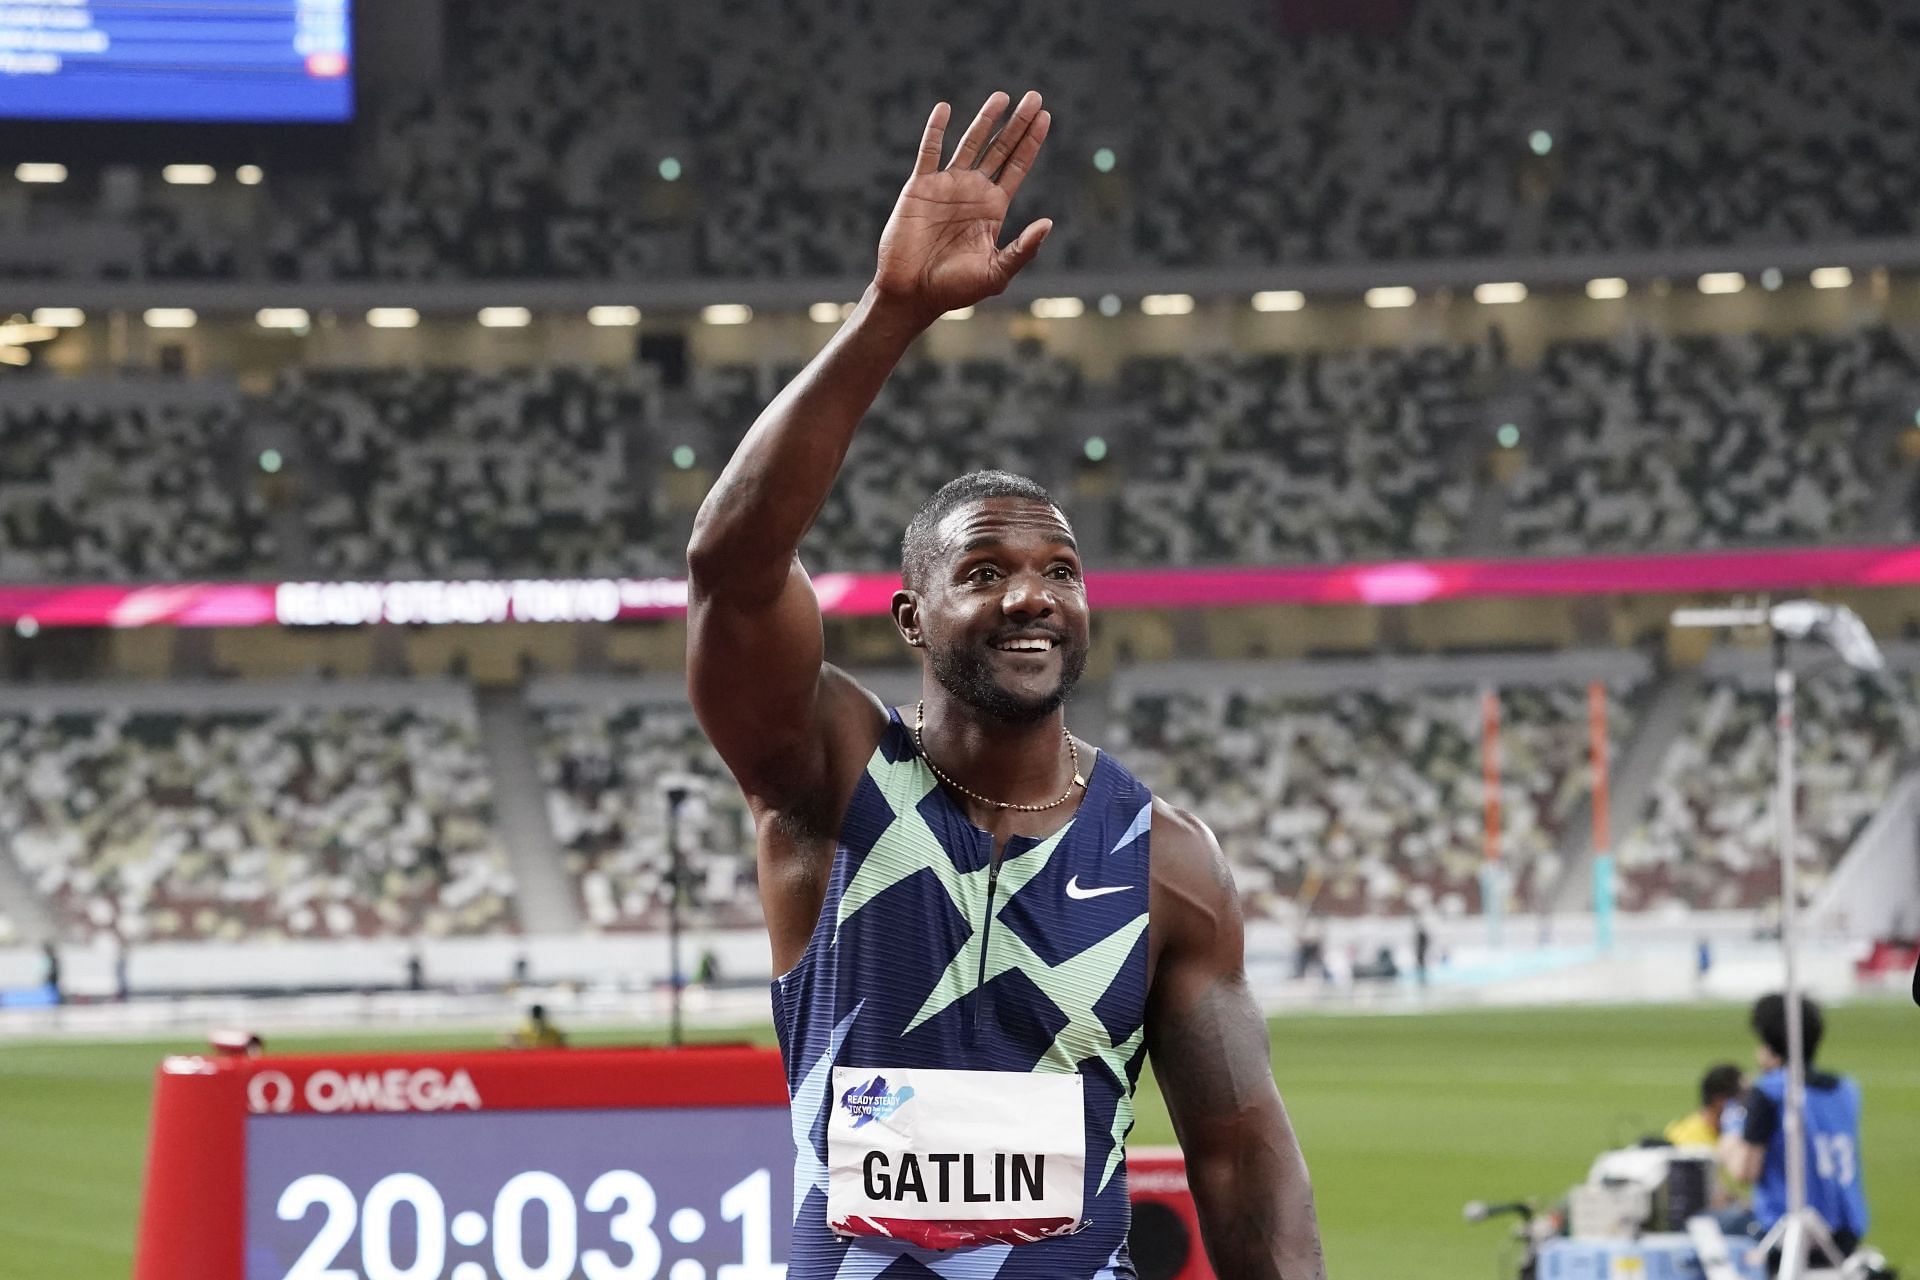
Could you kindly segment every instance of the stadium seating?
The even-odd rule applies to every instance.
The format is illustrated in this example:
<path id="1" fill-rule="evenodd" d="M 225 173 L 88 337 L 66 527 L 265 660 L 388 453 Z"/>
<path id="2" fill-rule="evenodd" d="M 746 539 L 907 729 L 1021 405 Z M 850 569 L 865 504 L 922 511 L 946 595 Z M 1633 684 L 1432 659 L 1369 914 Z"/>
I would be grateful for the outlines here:
<path id="1" fill-rule="evenodd" d="M 1089 546 L 1098 563 L 1177 564 L 1430 557 L 1503 549 L 1562 553 L 1880 539 L 1901 530 L 1872 500 L 1920 388 L 1920 350 L 1902 330 L 1874 327 L 1836 333 L 1694 337 L 1643 335 L 1550 345 L 1537 367 L 1511 367 L 1499 342 L 1296 354 L 1135 356 L 1110 383 L 1093 383 L 1077 363 L 1025 343 L 1006 355 L 945 362 L 915 356 L 895 372 L 867 417 L 804 551 L 813 569 L 890 569 L 908 518 L 946 478 L 983 466 L 1033 473 L 1111 535 Z M 198 577 L 407 578 L 678 575 L 695 491 L 670 485 L 667 457 L 687 440 L 712 469 L 794 370 L 770 364 L 695 368 L 687 392 L 665 390 L 654 366 L 295 370 L 265 397 L 223 393 L 145 403 L 7 400 L 0 408 L 0 578 L 157 581 Z M 1525 423 L 1514 468 L 1486 467 L 1494 405 Z M 263 502 L 250 441 L 261 431 L 286 453 L 275 510 Z M 1098 432 L 1111 441 L 1107 481 L 1076 495 L 1080 438 Z M 1499 520 L 1472 523 L 1495 485 Z"/>
<path id="2" fill-rule="evenodd" d="M 658 382 L 651 365 L 622 370 L 557 367 L 489 374 L 457 369 L 316 371 L 288 374 L 274 397 L 275 414 L 295 427 L 312 557 L 311 571 L 322 577 L 438 578 L 508 576 L 636 576 L 679 572 L 684 555 L 664 536 L 652 510 L 649 475 L 633 456 L 633 444 L 658 428 Z"/>
<path id="3" fill-rule="evenodd" d="M 1920 176 L 1906 160 L 1920 148 L 1920 104 L 1891 88 L 1920 43 L 1920 24 L 1909 7 L 1875 0 L 1845 5 L 1667 3 L 1662 0 L 1608 0 L 1579 31 L 1580 55 L 1564 64 L 1564 155 L 1543 219 L 1545 249 L 1556 252 L 1690 245 L 1817 243 L 1912 234 L 1920 201 Z"/>
<path id="4" fill-rule="evenodd" d="M 1055 157 L 1034 176 L 1031 207 L 1063 215 L 1049 257 L 1056 266 L 1235 265 L 1838 240 L 1911 234 L 1920 202 L 1920 109 L 1904 90 L 1920 27 L 1887 0 L 1832 6 L 1678 0 L 1605 0 L 1561 21 L 1505 0 L 1414 6 L 1404 31 L 1368 36 L 1289 32 L 1272 6 L 1063 0 L 1035 9 L 997 3 L 875 20 L 868 0 L 795 6 L 768 0 L 645 9 L 561 0 L 450 8 L 449 64 L 437 83 L 376 98 L 346 180 L 282 173 L 237 206 L 222 193 L 156 188 L 105 220 L 139 247 L 90 264 L 0 246 L 0 275 L 92 270 L 163 278 L 253 276 L 305 280 L 541 277 L 844 276 L 864 270 L 928 103 L 946 96 L 964 112 L 991 87 L 1041 86 L 1061 120 Z M 1088 163 L 1101 146 L 1117 153 L 1110 174 Z M 1535 130 L 1552 138 L 1547 155 L 1528 150 Z"/>
<path id="5" fill-rule="evenodd" d="M 1404 349 L 1287 356 L 1146 359 L 1132 362 L 1121 374 L 1121 429 L 1137 446 L 1132 476 L 1115 501 L 1116 554 L 1129 563 L 1359 559 L 1411 554 L 1438 555 L 1455 549 L 1473 492 L 1470 469 L 1454 455 L 1481 421 L 1471 395 L 1478 376 L 1492 362 L 1484 347 Z"/>
<path id="6" fill-rule="evenodd" d="M 550 825 L 576 881 L 583 915 L 590 926 L 602 930 L 663 928 L 672 891 L 667 788 L 684 784 L 690 793 L 680 812 L 684 920 L 691 926 L 757 926 L 760 922 L 752 823 L 737 789 L 682 700 L 606 706 L 550 706 L 540 711 L 540 754 Z"/>
<path id="7" fill-rule="evenodd" d="M 69 941 L 118 932 L 130 941 L 487 933 L 514 927 L 513 883 L 491 834 L 491 788 L 472 717 L 421 708 L 380 711 L 289 707 L 275 712 L 90 711 L 0 714 L 0 823 L 21 866 L 54 909 Z"/>
<path id="8" fill-rule="evenodd" d="M 976 360 L 947 364 L 915 360 L 896 372 L 865 419 L 805 549 L 809 565 L 839 569 L 898 569 L 900 539 L 913 514 L 944 482 L 974 469 L 997 468 L 1029 474 L 1063 492 L 1057 481 L 1075 444 L 1057 425 L 1080 397 L 1082 378 L 1076 365 L 1044 355 L 1035 345 L 1005 360 Z"/>
<path id="9" fill-rule="evenodd" d="M 1555 345 L 1531 380 L 1537 448 L 1507 497 L 1505 540 L 1540 551 L 1706 547 L 1745 543 L 1811 542 L 1855 536 L 1882 459 L 1870 450 L 1887 447 L 1885 428 L 1907 419 L 1920 378 L 1920 350 L 1893 329 L 1875 328 L 1848 333 L 1698 338 L 1638 334 L 1611 341 L 1572 342 Z"/>
<path id="10" fill-rule="evenodd" d="M 1775 773 L 1774 694 L 1763 681 L 1721 678 L 1705 685 L 1683 733 L 1668 746 L 1644 813 L 1618 848 L 1620 903 L 1627 910 L 1758 908 L 1780 900 L 1777 834 L 1771 799 Z M 1801 681 L 1799 702 L 1797 813 L 1801 886 L 1809 899 L 1888 795 L 1904 755 L 1902 726 L 1889 699 L 1850 674 L 1827 672 Z"/>
<path id="11" fill-rule="evenodd" d="M 1226 851 L 1250 915 L 1280 917 L 1434 912 L 1454 916 L 1479 909 L 1484 851 L 1484 788 L 1481 754 L 1481 696 L 1470 689 L 1354 690 L 1306 696 L 1220 689 L 1207 692 L 1123 692 L 1115 708 L 1114 749 L 1160 796 L 1206 816 Z M 1586 689 L 1570 685 L 1502 690 L 1502 851 L 1515 904 L 1538 907 L 1561 870 L 1557 854 L 1562 829 L 1588 794 Z M 1632 728 L 1629 709 L 1614 690 L 1608 727 L 1618 741 Z"/>
<path id="12" fill-rule="evenodd" d="M 263 504 L 245 481 L 241 403 L 175 404 L 156 396 L 150 404 L 45 402 L 23 397 L 0 403 L 0 579 L 19 581 L 161 581 L 185 578 L 246 576 L 262 566 L 275 548 Z"/>

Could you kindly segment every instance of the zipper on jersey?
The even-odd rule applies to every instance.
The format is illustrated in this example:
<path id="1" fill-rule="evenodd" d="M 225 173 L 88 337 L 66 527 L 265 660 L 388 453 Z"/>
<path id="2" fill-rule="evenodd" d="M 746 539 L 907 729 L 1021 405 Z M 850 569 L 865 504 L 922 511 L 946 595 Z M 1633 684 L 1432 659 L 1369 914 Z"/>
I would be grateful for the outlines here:
<path id="1" fill-rule="evenodd" d="M 984 985 L 987 973 L 987 960 L 994 914 L 994 905 L 1001 862 L 1001 852 L 996 850 L 992 856 L 987 887 L 985 915 L 983 921 L 979 962 L 976 980 L 975 1000 L 969 1020 L 968 1037 L 970 1043 L 977 1041 L 982 1008 L 985 1002 Z"/>

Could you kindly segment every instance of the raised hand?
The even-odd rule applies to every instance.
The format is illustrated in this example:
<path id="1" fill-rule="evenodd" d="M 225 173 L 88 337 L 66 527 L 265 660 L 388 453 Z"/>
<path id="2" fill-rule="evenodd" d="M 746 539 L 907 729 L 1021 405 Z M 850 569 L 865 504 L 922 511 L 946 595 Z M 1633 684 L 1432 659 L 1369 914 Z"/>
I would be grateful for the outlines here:
<path id="1" fill-rule="evenodd" d="M 914 168 L 881 237 L 874 287 L 884 300 L 904 307 L 923 324 L 948 311 L 965 307 L 1002 292 L 1013 277 L 1033 259 L 1052 226 L 1051 219 L 1037 219 L 1003 248 L 999 242 L 1008 208 L 1046 139 L 1052 121 L 1037 92 L 1027 92 L 997 135 L 995 129 L 1009 103 L 1006 93 L 992 93 L 966 132 L 945 169 L 939 165 L 951 109 L 945 102 L 936 105 L 927 123 Z"/>

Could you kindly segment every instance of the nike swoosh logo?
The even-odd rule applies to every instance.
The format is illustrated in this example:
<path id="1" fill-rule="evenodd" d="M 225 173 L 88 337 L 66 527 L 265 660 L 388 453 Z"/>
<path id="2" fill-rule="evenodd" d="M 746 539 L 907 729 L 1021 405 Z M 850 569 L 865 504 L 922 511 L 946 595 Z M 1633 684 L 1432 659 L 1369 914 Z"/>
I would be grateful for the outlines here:
<path id="1" fill-rule="evenodd" d="M 1082 888 L 1077 884 L 1077 874 L 1066 884 L 1066 892 L 1068 897 L 1075 900 L 1087 900 L 1132 889 L 1132 885 L 1113 886 L 1097 888 Z"/>

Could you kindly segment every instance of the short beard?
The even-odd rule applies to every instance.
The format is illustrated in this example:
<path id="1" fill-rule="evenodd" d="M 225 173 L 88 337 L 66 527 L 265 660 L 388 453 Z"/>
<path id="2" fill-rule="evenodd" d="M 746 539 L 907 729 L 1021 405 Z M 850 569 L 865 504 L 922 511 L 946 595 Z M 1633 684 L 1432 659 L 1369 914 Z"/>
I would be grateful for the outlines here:
<path id="1" fill-rule="evenodd" d="M 1001 687 L 980 651 L 965 645 L 929 646 L 929 666 L 937 682 L 958 700 L 996 722 L 1010 726 L 1030 725 L 1045 719 L 1064 705 L 1083 673 L 1087 659 L 1085 650 L 1061 646 L 1062 667 L 1059 681 L 1051 692 L 1036 700 L 1022 700 Z"/>

